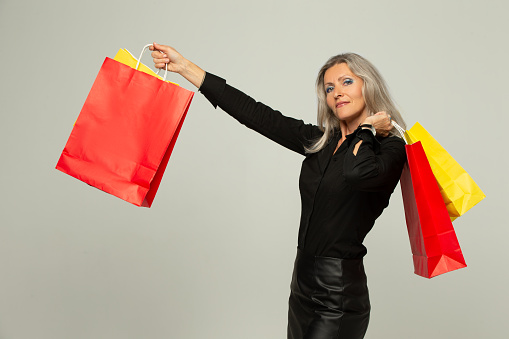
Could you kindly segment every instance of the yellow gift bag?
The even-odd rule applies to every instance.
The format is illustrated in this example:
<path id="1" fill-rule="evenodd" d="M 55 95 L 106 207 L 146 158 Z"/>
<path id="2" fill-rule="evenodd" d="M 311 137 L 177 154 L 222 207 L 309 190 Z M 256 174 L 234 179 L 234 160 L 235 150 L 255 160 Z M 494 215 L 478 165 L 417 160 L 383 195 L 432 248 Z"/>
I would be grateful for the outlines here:
<path id="1" fill-rule="evenodd" d="M 435 177 L 437 181 L 451 220 L 453 220 L 462 215 L 480 201 L 485 198 L 485 195 L 471 177 L 433 137 L 417 122 L 411 129 L 405 132 L 405 137 L 408 144 L 412 144 L 420 140 L 423 147 Z"/>

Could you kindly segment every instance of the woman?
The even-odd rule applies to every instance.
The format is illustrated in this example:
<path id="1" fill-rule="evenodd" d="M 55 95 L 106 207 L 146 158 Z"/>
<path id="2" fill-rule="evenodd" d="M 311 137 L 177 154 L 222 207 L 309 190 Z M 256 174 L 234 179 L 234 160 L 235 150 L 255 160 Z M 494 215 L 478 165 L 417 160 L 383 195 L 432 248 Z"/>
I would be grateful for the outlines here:
<path id="1" fill-rule="evenodd" d="M 355 339 L 364 337 L 369 321 L 370 304 L 362 259 L 367 252 L 362 242 L 385 207 L 398 181 L 406 159 L 403 140 L 391 134 L 391 118 L 404 128 L 404 122 L 392 103 L 384 82 L 376 69 L 364 58 L 352 53 L 332 57 L 320 70 L 316 83 L 318 98 L 318 127 L 287 117 L 230 86 L 222 79 L 204 71 L 170 47 L 154 43 L 151 48 L 156 68 L 168 67 L 169 71 L 179 73 L 199 89 L 214 106 L 218 106 L 242 123 L 285 147 L 305 156 L 299 181 L 302 205 L 297 254 L 291 285 L 289 305 L 288 338 L 324 339 L 337 338 Z"/>

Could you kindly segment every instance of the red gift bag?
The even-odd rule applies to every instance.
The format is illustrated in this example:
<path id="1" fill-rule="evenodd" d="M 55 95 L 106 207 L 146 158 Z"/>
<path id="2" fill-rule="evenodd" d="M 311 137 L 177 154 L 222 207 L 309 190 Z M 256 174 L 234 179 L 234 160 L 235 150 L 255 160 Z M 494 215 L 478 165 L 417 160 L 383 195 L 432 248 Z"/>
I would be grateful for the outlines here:
<path id="1" fill-rule="evenodd" d="M 440 193 L 439 188 L 420 141 L 413 144 L 405 146 L 408 161 L 403 170 L 400 182 L 403 198 L 407 226 L 412 250 L 415 273 L 426 278 L 430 278 L 447 272 L 466 267 L 464 258 L 445 204 Z"/>
<path id="2" fill-rule="evenodd" d="M 186 115 L 194 93 L 171 83 L 166 82 L 111 59 L 106 58 L 98 74 L 57 164 L 56 169 L 68 174 L 86 183 L 138 206 L 150 207 L 153 201 L 172 151 Z"/>

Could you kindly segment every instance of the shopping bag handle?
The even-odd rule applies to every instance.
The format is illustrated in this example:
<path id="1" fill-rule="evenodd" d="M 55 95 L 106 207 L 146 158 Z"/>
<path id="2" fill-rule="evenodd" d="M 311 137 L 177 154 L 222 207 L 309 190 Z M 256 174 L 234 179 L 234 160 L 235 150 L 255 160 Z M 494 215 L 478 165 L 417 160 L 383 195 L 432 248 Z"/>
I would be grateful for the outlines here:
<path id="1" fill-rule="evenodd" d="M 143 55 L 147 48 L 148 48 L 153 45 L 151 44 L 145 45 L 141 53 L 139 59 L 138 57 L 137 63 L 135 69 L 138 70 L 139 65 L 141 61 L 141 59 Z M 166 64 L 165 71 L 163 79 L 163 81 L 167 81 L 166 80 L 168 69 L 168 64 Z M 156 73 L 158 76 L 161 69 L 158 69 L 157 73 Z M 159 52 L 163 53 L 162 51 Z"/>
<path id="2" fill-rule="evenodd" d="M 391 122 L 392 124 L 396 129 L 398 131 L 402 138 L 405 142 L 407 144 L 405 136 L 405 130 L 399 125 L 394 121 L 392 120 Z"/>

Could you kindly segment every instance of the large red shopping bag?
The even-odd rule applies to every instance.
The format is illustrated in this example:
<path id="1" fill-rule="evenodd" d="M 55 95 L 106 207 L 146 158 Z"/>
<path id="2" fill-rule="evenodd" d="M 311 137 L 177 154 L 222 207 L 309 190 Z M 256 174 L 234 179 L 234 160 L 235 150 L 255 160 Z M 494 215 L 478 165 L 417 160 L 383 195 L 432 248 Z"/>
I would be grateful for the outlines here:
<path id="1" fill-rule="evenodd" d="M 404 168 L 400 181 L 405 211 L 406 220 L 413 257 L 415 273 L 426 278 L 430 278 L 447 272 L 466 267 L 465 261 L 448 212 L 437 183 L 420 142 L 409 145 L 405 145 L 408 161 Z"/>
<path id="2" fill-rule="evenodd" d="M 164 81 L 109 58 L 106 58 L 98 74 L 57 164 L 56 168 L 88 184 L 136 205 L 150 207 L 153 201 L 186 115 L 194 93 L 176 85 Z"/>

